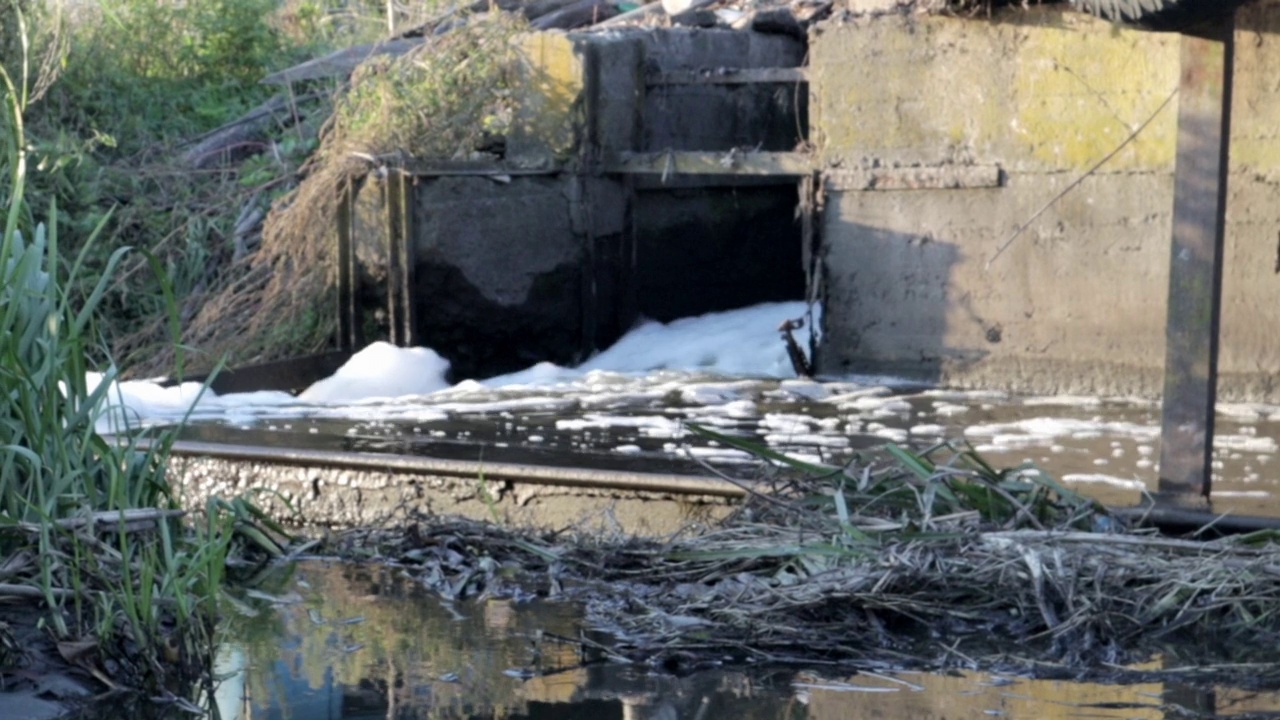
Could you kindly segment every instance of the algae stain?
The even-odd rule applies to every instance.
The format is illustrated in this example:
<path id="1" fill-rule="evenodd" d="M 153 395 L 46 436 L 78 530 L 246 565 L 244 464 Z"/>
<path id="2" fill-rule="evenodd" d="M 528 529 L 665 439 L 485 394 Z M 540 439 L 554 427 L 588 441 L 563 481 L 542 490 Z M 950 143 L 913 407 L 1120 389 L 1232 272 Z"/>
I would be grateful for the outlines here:
<path id="1" fill-rule="evenodd" d="M 1017 112 L 1015 123 L 1022 130 L 1032 157 L 1051 168 L 1087 169 L 1116 148 L 1158 108 L 1177 83 L 1178 46 L 1169 39 L 1129 30 L 1088 31 L 1080 32 L 1050 27 L 1024 28 L 1025 39 L 1020 49 L 1013 91 Z M 1176 114 L 1166 109 L 1164 118 L 1158 118 L 1128 147 L 1108 163 L 1108 171 L 1171 168 L 1176 138 Z M 1159 67 L 1171 68 L 1165 73 L 1154 72 Z"/>

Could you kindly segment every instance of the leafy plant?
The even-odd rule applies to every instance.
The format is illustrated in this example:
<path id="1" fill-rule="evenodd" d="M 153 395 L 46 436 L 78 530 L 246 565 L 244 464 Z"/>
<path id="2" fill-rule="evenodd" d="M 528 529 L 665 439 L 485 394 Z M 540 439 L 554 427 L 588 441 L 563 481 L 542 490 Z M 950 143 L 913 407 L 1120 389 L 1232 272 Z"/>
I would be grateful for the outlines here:
<path id="1" fill-rule="evenodd" d="M 25 195 L 30 164 L 24 117 L 30 98 L 27 76 L 0 65 L 0 165 L 6 193 L 0 247 L 0 557 L 6 558 L 2 582 L 34 589 L 48 609 L 44 619 L 58 641 L 71 640 L 117 662 L 116 679 L 157 691 L 172 682 L 201 676 L 208 667 L 226 558 L 238 534 L 254 538 L 254 512 L 242 502 L 209 506 L 204 526 L 185 527 L 177 495 L 165 474 L 173 432 L 134 433 L 105 438 L 101 433 L 116 375 L 114 367 L 90 382 L 88 357 L 104 354 L 96 324 L 101 302 L 130 248 L 112 249 L 102 274 L 88 279 L 87 260 L 96 250 L 104 218 L 69 264 L 60 259 L 56 202 L 49 203 L 48 223 L 35 223 Z M 66 288 L 80 282 L 89 288 L 82 302 Z"/>

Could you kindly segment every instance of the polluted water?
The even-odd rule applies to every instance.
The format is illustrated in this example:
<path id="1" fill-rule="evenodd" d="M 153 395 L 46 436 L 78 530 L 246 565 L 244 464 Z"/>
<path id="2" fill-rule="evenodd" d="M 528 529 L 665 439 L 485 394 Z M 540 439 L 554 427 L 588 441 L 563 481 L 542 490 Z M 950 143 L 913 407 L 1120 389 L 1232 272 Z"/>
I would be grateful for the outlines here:
<path id="1" fill-rule="evenodd" d="M 1029 463 L 1085 493 L 1113 505 L 1134 505 L 1154 483 L 1158 469 L 1159 404 L 1151 399 L 1074 396 L 1025 397 L 994 391 L 963 391 L 929 387 L 902 377 L 855 376 L 814 380 L 797 378 L 777 328 L 783 321 L 803 317 L 808 323 L 799 340 L 821 319 L 817 307 L 793 302 L 765 304 L 663 323 L 644 322 L 606 350 L 573 369 L 542 363 L 510 375 L 448 383 L 448 362 L 431 348 L 399 348 L 379 342 L 365 348 L 334 374 L 295 396 L 280 391 L 217 395 L 192 382 L 173 388 L 146 381 L 117 382 L 109 394 L 115 404 L 99 423 L 103 430 L 188 421 L 184 437 L 234 443 L 376 451 L 442 457 L 700 474 L 705 463 L 729 470 L 756 462 L 756 457 L 691 433 L 689 422 L 756 440 L 799 459 L 837 463 L 854 453 L 891 442 L 922 448 L 948 440 L 965 440 L 995 465 L 1009 467 Z M 1280 447 L 1280 406 L 1220 403 L 1213 457 L 1215 510 L 1276 515 L 1277 451 Z"/>
<path id="2" fill-rule="evenodd" d="M 187 423 L 184 437 L 291 447 L 328 447 L 433 456 L 702 473 L 708 463 L 722 472 L 748 471 L 754 457 L 689 431 L 691 422 L 758 441 L 800 459 L 834 462 L 888 442 L 924 447 L 946 440 L 965 440 L 998 466 L 1030 462 L 1085 493 L 1116 505 L 1131 504 L 1153 483 L 1158 461 L 1158 403 L 1136 398 L 1022 397 L 988 391 L 957 391 L 892 377 L 796 378 L 777 327 L 810 311 L 804 303 L 773 303 L 662 324 L 648 322 L 577 368 L 540 364 L 511 375 L 450 383 L 447 362 L 433 349 L 370 344 L 335 374 L 297 395 L 267 392 L 218 396 L 193 384 L 171 387 L 140 381 L 115 383 L 102 429 Z M 620 720 L 740 718 L 1132 718 L 1263 717 L 1280 715 L 1280 695 L 1208 682 L 1172 681 L 1163 671 L 1194 664 L 1194 659 L 1161 654 L 1127 668 L 1125 684 L 1009 675 L 975 669 L 961 657 L 938 659 L 947 670 L 911 673 L 890 665 L 852 670 L 817 665 L 774 667 L 765 662 L 688 667 L 626 663 L 591 653 L 591 630 L 574 604 L 518 595 L 451 602 L 428 591 L 408 568 L 392 563 L 356 565 L 314 560 L 278 567 L 271 579 L 245 592 L 219 657 L 217 701 L 224 719 L 464 718 L 616 718 Z M 1214 453 L 1216 507 L 1274 513 L 1280 406 L 1222 404 Z"/>
<path id="3" fill-rule="evenodd" d="M 933 718 L 1101 718 L 1130 719 L 1268 717 L 1280 712 L 1280 694 L 1217 685 L 1151 681 L 1126 684 L 1036 679 L 960 669 L 937 672 L 751 666 L 681 668 L 612 662 L 584 650 L 578 639 L 589 637 L 574 605 L 519 597 L 494 597 L 455 603 L 426 592 L 405 568 L 307 561 L 281 568 L 245 600 L 245 610 L 232 620 L 228 642 L 219 654 L 220 685 L 215 696 L 223 720 L 364 720 L 505 718 L 535 720 L 765 720 L 867 718 L 927 720 Z M 1130 671 L 1159 670 L 1178 662 L 1173 658 L 1156 658 Z"/>

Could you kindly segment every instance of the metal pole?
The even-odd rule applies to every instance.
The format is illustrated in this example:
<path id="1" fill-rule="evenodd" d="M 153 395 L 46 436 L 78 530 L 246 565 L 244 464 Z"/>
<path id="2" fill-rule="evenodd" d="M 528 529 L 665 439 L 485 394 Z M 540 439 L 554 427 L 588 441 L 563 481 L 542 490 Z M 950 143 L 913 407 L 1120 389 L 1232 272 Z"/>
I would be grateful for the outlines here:
<path id="1" fill-rule="evenodd" d="M 1157 502 L 1169 505 L 1206 505 L 1211 491 L 1211 463 L 1216 392 L 1231 101 L 1234 12 L 1198 36 L 1181 36 L 1181 72 L 1167 325 L 1167 348 L 1162 414 L 1162 438 Z"/>
<path id="2" fill-rule="evenodd" d="M 341 189 L 337 212 L 337 245 L 338 267 L 337 289 L 338 301 L 338 350 L 354 352 L 360 348 L 361 342 L 359 326 L 360 322 L 356 308 L 356 281 L 355 258 L 353 248 L 353 208 L 356 192 L 350 181 L 345 181 Z"/>

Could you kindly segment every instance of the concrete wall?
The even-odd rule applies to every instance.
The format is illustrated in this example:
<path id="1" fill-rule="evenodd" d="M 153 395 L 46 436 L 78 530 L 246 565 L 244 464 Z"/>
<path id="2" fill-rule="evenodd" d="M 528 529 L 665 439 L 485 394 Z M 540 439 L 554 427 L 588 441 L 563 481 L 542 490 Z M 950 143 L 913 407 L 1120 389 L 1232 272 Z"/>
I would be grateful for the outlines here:
<path id="1" fill-rule="evenodd" d="M 654 151 L 676 150 L 723 151 L 735 148 L 757 148 L 767 151 L 791 151 L 807 128 L 807 96 L 794 85 L 700 85 L 684 84 L 648 88 L 643 100 L 643 133 L 640 149 Z M 790 36 L 726 30 L 675 30 L 663 32 L 644 32 L 636 35 L 643 43 L 648 67 L 661 71 L 704 71 L 716 68 L 748 69 L 802 66 L 806 50 L 805 43 Z"/>
<path id="2" fill-rule="evenodd" d="M 794 91 L 778 94 L 776 86 L 649 85 L 648 73 L 724 67 L 791 67 L 802 63 L 805 43 L 791 37 L 744 32 L 684 30 L 635 30 L 588 34 L 538 33 L 519 39 L 521 88 L 504 158 L 485 167 L 419 168 L 413 181 L 411 230 L 416 257 L 414 284 L 415 342 L 432 347 L 452 362 L 455 380 L 501 374 L 546 361 L 572 365 L 617 340 L 642 314 L 662 320 L 803 295 L 794 178 L 696 178 L 643 179 L 604 172 L 610 160 L 622 153 L 669 150 L 723 151 L 732 148 L 792 149 L 805 127 L 805 96 Z M 361 306 L 372 310 L 388 306 L 386 182 L 371 174 L 355 200 L 352 228 L 362 278 Z M 390 313 L 375 310 L 379 315 L 365 325 L 368 340 L 386 335 Z"/>
<path id="3" fill-rule="evenodd" d="M 799 234 L 795 213 L 797 194 L 793 177 L 763 178 L 702 177 L 641 180 L 633 184 L 633 223 L 635 243 L 635 303 L 639 315 L 663 321 L 770 301 L 799 299 L 805 293 Z M 675 84 L 647 86 L 642 103 L 642 129 L 637 150 L 654 152 L 683 151 L 723 152 L 734 148 L 784 152 L 794 149 L 808 131 L 807 96 L 793 85 L 757 84 L 718 85 Z M 632 33 L 642 44 L 646 67 L 655 72 L 705 71 L 716 68 L 748 69 L 801 66 L 806 52 L 806 44 L 790 36 L 723 30 L 676 29 L 671 31 Z"/>
<path id="4" fill-rule="evenodd" d="M 519 369 L 546 359 L 565 365 L 579 359 L 583 332 L 582 289 L 586 274 L 584 238 L 572 225 L 575 186 L 561 177 L 514 177 L 506 184 L 479 177 L 444 177 L 420 179 L 415 194 L 413 226 L 417 248 L 416 284 L 425 291 L 414 294 L 421 344 L 445 350 L 462 377 L 484 376 Z M 620 217 L 615 217 L 613 234 L 621 233 Z"/>
<path id="5" fill-rule="evenodd" d="M 813 135 L 822 167 L 869 170 L 997 165 L 1003 170 L 1003 187 L 829 192 L 823 219 L 826 336 L 818 358 L 822 372 L 870 371 L 906 374 L 951 385 L 1024 391 L 1156 395 L 1161 387 L 1176 125 L 1179 42 L 1177 36 L 1128 30 L 1069 11 L 1041 8 L 984 18 L 884 15 L 825 25 L 811 39 Z M 1222 396 L 1280 400 L 1271 378 L 1280 368 L 1280 278 L 1275 273 L 1280 207 L 1268 198 L 1280 177 L 1280 138 L 1271 119 L 1278 116 L 1280 92 L 1267 70 L 1280 62 L 1280 7 L 1269 1 L 1243 10 L 1239 32 L 1222 366 Z M 1149 119 L 1147 127 L 1096 171 L 1089 171 Z"/>

